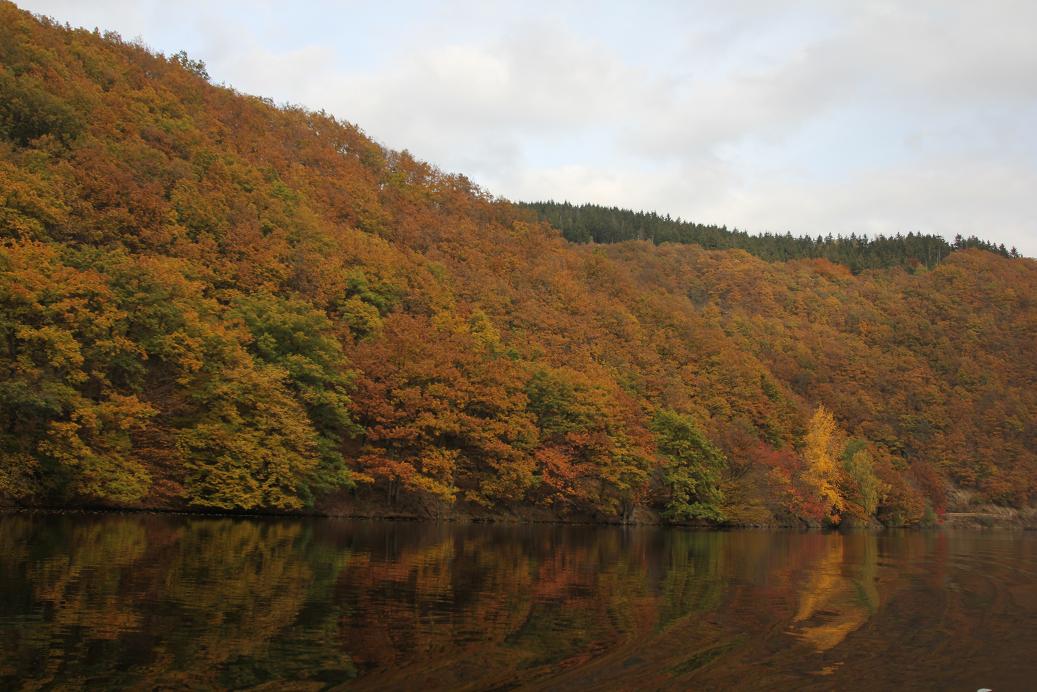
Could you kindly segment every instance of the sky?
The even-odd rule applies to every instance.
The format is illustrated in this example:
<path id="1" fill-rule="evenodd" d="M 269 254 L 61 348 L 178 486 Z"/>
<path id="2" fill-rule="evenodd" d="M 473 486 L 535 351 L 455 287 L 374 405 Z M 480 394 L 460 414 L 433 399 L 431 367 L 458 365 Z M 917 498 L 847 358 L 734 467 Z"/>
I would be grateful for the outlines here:
<path id="1" fill-rule="evenodd" d="M 243 91 L 333 114 L 354 123 L 387 148 L 405 149 L 449 172 L 463 173 L 491 193 L 515 200 L 569 200 L 656 211 L 676 217 L 759 232 L 822 234 L 925 232 L 947 236 L 976 234 L 1037 258 L 1037 4 L 1029 0 L 794 1 L 760 0 L 629 2 L 365 1 L 179 0 L 19 0 L 20 7 L 78 26 L 113 30 L 166 54 L 182 50 L 206 63 L 213 80 Z"/>

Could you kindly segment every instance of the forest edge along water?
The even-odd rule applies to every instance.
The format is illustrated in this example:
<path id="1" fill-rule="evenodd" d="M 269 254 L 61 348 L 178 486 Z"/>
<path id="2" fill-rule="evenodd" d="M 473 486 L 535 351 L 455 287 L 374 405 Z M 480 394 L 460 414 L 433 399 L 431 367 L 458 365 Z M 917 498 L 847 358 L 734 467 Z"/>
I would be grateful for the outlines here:
<path id="1" fill-rule="evenodd" d="M 321 518 L 223 517 L 173 514 L 12 512 L 0 515 L 0 687 L 243 689 L 298 682 L 300 689 L 411 689 L 506 689 L 510 688 L 661 689 L 696 687 L 719 689 L 1026 689 L 1037 675 L 1031 647 L 1037 639 L 1037 533 L 1020 531 L 904 530 L 830 532 L 775 530 L 703 531 L 683 528 L 369 521 Z"/>
<path id="2" fill-rule="evenodd" d="M 492 518 L 511 512 L 626 522 L 644 509 L 672 523 L 919 525 L 993 505 L 1025 513 L 1037 504 L 1037 262 L 978 236 L 948 240 L 929 232 L 881 237 L 759 236 L 619 208 L 517 203 L 407 152 L 408 141 L 377 141 L 344 114 L 285 105 L 214 80 L 198 55 L 158 52 L 98 21 L 83 29 L 0 2 L 0 505 L 357 513 L 362 499 L 375 513 Z"/>

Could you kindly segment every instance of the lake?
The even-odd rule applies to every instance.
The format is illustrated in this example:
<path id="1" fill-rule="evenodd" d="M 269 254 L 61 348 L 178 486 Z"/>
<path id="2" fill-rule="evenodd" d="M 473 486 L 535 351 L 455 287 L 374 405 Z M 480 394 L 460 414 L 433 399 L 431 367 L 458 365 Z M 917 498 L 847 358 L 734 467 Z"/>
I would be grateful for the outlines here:
<path id="1" fill-rule="evenodd" d="M 708 532 L 677 529 L 525 525 L 459 525 L 316 519 L 250 519 L 148 514 L 14 513 L 0 515 L 0 689 L 188 689 L 247 688 L 315 690 L 346 686 L 352 689 L 806 689 L 1034 689 L 1037 685 L 1037 534 L 1009 531 L 840 533 L 765 531 Z"/>

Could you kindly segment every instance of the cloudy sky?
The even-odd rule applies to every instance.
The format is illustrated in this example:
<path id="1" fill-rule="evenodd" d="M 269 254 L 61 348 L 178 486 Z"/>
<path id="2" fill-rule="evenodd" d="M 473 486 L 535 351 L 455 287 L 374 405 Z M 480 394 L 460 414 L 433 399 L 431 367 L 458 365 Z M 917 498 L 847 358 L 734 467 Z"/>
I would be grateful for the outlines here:
<path id="1" fill-rule="evenodd" d="M 80 26 L 110 28 L 168 54 L 182 49 L 206 62 L 213 79 L 247 92 L 327 111 L 357 124 L 378 141 L 468 176 L 495 194 L 518 200 L 555 199 L 639 208 L 761 232 L 890 234 L 900 231 L 977 234 L 1037 257 L 1037 3 L 1029 0 L 793 1 L 751 0 L 660 2 L 637 8 L 630 2 L 361 1 L 181 0 L 18 0 L 22 7 Z"/>

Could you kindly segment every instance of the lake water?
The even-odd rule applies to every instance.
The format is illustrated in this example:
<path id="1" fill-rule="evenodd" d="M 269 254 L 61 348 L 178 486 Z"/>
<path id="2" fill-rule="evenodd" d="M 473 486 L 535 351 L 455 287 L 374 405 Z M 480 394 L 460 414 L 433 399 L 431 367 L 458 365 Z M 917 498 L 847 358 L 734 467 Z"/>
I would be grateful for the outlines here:
<path id="1" fill-rule="evenodd" d="M 1037 534 L 1018 532 L 930 532 L 838 533 L 763 531 L 703 532 L 674 529 L 419 524 L 318 519 L 237 519 L 156 514 L 0 514 L 0 689 L 185 689 L 246 688 L 316 690 L 345 685 L 352 689 L 788 689 L 1037 689 Z"/>

